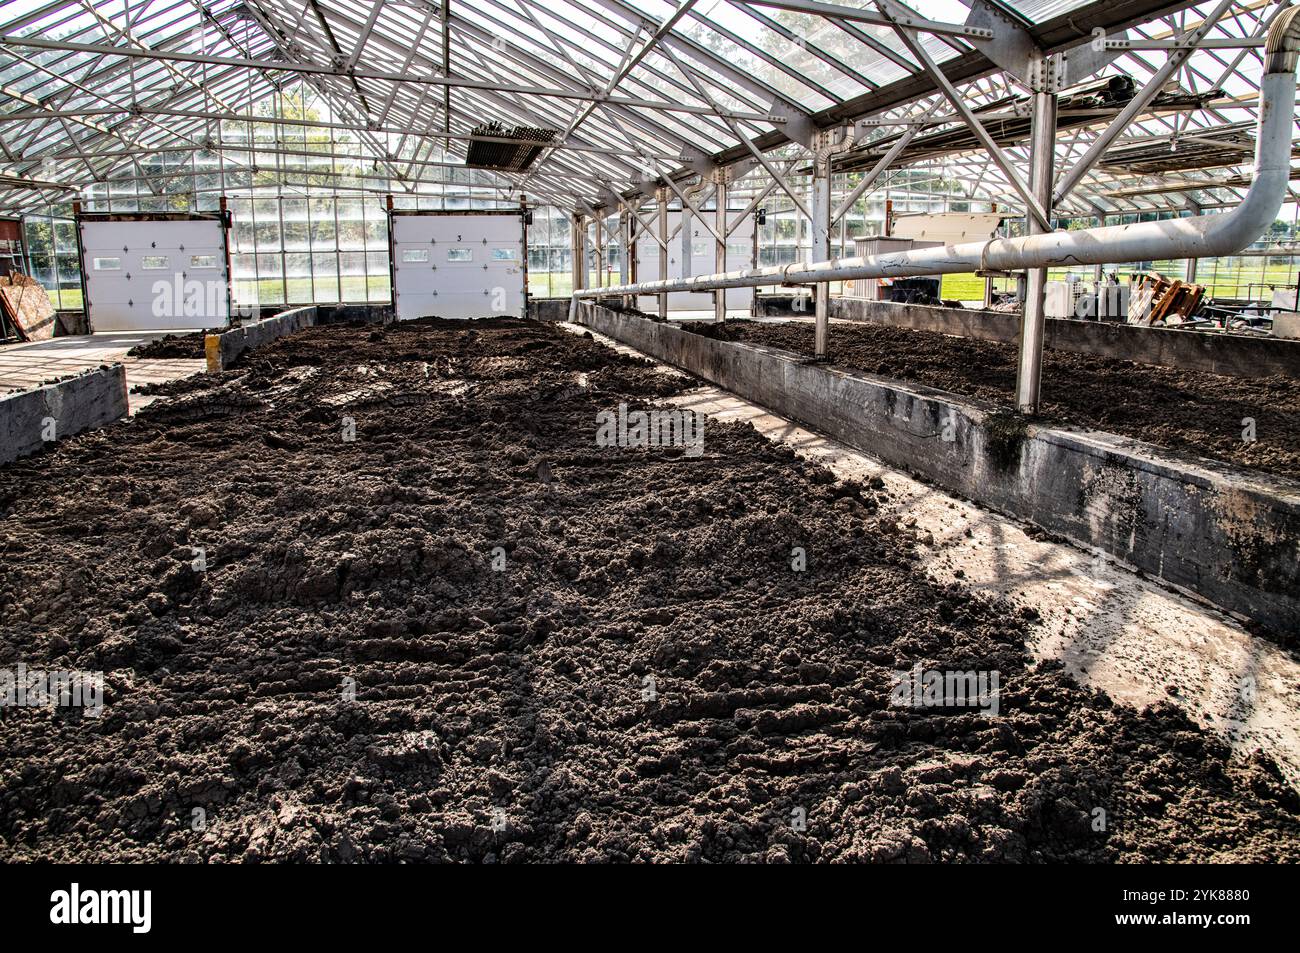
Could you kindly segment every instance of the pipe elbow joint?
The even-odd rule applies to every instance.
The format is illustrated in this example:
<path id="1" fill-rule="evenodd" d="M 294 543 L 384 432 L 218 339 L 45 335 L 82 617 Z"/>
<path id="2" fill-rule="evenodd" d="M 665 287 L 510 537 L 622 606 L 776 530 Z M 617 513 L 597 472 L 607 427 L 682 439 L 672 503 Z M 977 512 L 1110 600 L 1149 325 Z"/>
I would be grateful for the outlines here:
<path id="1" fill-rule="evenodd" d="M 1293 7 L 1280 13 L 1270 26 L 1266 36 L 1265 47 L 1265 58 L 1266 72 L 1294 74 L 1300 58 L 1300 7 Z"/>

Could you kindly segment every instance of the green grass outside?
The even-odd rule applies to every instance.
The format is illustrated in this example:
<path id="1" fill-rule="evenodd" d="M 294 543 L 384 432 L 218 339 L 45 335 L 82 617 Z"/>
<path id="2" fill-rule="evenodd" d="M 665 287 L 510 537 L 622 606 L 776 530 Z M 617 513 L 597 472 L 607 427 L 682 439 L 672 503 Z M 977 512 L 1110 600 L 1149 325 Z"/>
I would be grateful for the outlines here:
<path id="1" fill-rule="evenodd" d="M 67 310 L 83 310 L 83 294 L 80 288 L 72 288 L 59 291 L 47 291 L 52 304 L 56 309 Z"/>
<path id="2" fill-rule="evenodd" d="M 550 273 L 530 271 L 528 277 L 528 289 L 530 296 L 539 297 L 568 297 L 572 292 L 572 273 L 567 271 Z"/>
<path id="3" fill-rule="evenodd" d="M 307 278 L 278 279 L 274 278 L 258 279 L 256 283 L 256 303 L 263 305 L 292 304 L 305 304 L 340 301 L 352 303 L 370 302 L 384 302 L 390 300 L 390 281 L 388 275 L 346 276 L 339 281 L 327 280 L 315 282 Z M 249 279 L 237 279 L 235 283 L 236 303 L 250 303 L 252 283 Z"/>

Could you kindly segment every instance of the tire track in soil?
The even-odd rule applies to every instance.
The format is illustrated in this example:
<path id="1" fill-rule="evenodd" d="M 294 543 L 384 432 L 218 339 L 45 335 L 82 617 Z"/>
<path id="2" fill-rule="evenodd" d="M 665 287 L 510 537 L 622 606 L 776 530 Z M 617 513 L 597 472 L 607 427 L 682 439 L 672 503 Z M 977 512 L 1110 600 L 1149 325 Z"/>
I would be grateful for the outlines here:
<path id="1" fill-rule="evenodd" d="M 386 328 L 317 327 L 251 354 L 233 371 L 166 384 L 171 396 L 131 419 L 0 470 L 0 664 L 106 671 L 106 709 L 98 720 L 64 708 L 0 712 L 0 859 L 455 861 L 591 860 L 734 861 L 1280 860 L 1300 856 L 1300 803 L 1267 759 L 1238 761 L 1170 705 L 1136 713 L 1074 683 L 1054 665 L 1033 665 L 1023 645 L 1034 618 L 921 573 L 909 530 L 879 516 L 881 489 L 842 483 L 742 424 L 708 425 L 704 455 L 594 447 L 596 412 L 652 403 L 691 383 L 545 324 L 499 319 L 472 324 L 428 320 Z M 999 671 L 1001 715 L 891 707 L 890 674 L 920 661 L 928 667 Z M 794 545 L 808 551 L 806 572 L 789 569 Z M 341 440 L 342 417 L 355 417 L 357 441 Z M 193 546 L 205 548 L 207 570 L 192 569 Z M 493 546 L 505 549 L 506 571 L 492 570 Z M 791 829 L 793 809 L 806 810 L 807 831 Z M 644 677 L 655 679 L 656 700 L 641 700 Z M 195 807 L 206 812 L 206 830 L 190 829 Z M 1106 810 L 1107 830 L 1093 831 L 1094 809 Z"/>

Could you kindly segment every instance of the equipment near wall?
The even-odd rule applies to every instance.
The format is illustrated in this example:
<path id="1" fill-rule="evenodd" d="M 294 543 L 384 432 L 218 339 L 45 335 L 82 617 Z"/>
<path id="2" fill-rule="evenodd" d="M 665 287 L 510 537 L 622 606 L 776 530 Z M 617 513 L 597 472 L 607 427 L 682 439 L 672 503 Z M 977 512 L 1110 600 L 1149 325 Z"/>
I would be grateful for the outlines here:
<path id="1" fill-rule="evenodd" d="M 924 277 L 897 278 L 885 291 L 886 300 L 901 303 L 930 305 L 939 305 L 943 303 L 939 296 L 941 279 Z"/>
<path id="2" fill-rule="evenodd" d="M 1084 319 L 1123 322 L 1127 320 L 1131 291 L 1129 286 L 1115 283 L 1105 282 L 1083 297 L 1077 306 L 1082 310 L 1076 316 Z"/>
<path id="3" fill-rule="evenodd" d="M 940 213 L 921 213 L 895 216 L 891 230 L 892 237 L 913 239 L 918 243 L 911 247 L 919 248 L 945 244 L 958 244 L 966 242 L 988 240 L 994 237 L 997 229 L 1006 216 L 995 213 L 944 212 Z"/>
<path id="4" fill-rule="evenodd" d="M 1134 277 L 1128 313 L 1128 323 L 1141 325 L 1180 324 L 1194 317 L 1201 304 L 1205 294 L 1204 286 L 1168 279 L 1155 272 Z"/>
<path id="5" fill-rule="evenodd" d="M 1046 285 L 1045 317 L 1057 319 L 1069 319 L 1123 321 L 1127 320 L 1130 292 L 1129 287 L 1107 282 L 1096 284 L 1091 281 L 1050 281 Z"/>
<path id="6" fill-rule="evenodd" d="M 1275 289 L 1272 294 L 1270 315 L 1272 319 L 1272 334 L 1277 337 L 1290 338 L 1300 338 L 1300 314 L 1297 310 L 1300 289 Z"/>
<path id="7" fill-rule="evenodd" d="M 1074 318 L 1080 315 L 1079 302 L 1090 292 L 1078 281 L 1049 281 L 1045 287 L 1045 316 L 1049 318 Z"/>
<path id="8" fill-rule="evenodd" d="M 0 276 L 7 276 L 17 273 L 26 274 L 30 271 L 27 260 L 22 221 L 17 218 L 0 218 Z M 8 319 L 3 309 L 0 309 L 0 340 L 7 341 L 22 339 L 21 331 Z"/>
<path id="9" fill-rule="evenodd" d="M 942 242 L 918 240 L 909 237 L 879 236 L 870 236 L 854 238 L 855 255 L 859 257 L 937 246 Z M 889 293 L 889 288 L 894 282 L 890 279 L 859 279 L 850 283 L 850 295 L 871 300 L 894 300 Z"/>
<path id="10" fill-rule="evenodd" d="M 28 270 L 25 245 L 23 238 L 23 227 L 20 219 L 0 218 L 0 276 L 8 275 L 17 272 L 26 274 Z"/>

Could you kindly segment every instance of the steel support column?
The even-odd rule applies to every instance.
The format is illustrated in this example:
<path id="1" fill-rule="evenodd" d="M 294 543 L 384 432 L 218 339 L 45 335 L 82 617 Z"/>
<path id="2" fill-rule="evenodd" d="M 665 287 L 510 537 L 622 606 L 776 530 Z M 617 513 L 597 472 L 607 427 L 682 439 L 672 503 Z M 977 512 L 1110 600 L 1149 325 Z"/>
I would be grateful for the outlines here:
<path id="1" fill-rule="evenodd" d="M 1094 278 L 1095 290 L 1100 291 L 1104 278 L 1104 267 L 1100 264 L 1094 265 Z M 1095 224 L 1099 227 L 1105 227 L 1105 213 L 1098 212 L 1095 218 Z"/>
<path id="2" fill-rule="evenodd" d="M 618 231 L 621 248 L 619 264 L 619 284 L 626 284 L 636 279 L 630 279 L 629 253 L 630 247 L 630 239 L 629 216 L 626 210 L 620 210 L 619 215 Z M 622 299 L 623 308 L 632 308 L 632 296 L 624 295 Z"/>
<path id="3" fill-rule="evenodd" d="M 727 201 L 729 170 L 720 167 L 714 174 L 715 190 L 714 194 L 715 206 L 715 269 L 717 273 L 726 273 Z M 726 317 L 726 289 L 719 289 L 714 292 L 714 322 L 723 323 Z"/>
<path id="4" fill-rule="evenodd" d="M 1039 408 L 1042 358 L 1044 334 L 1046 267 L 1028 270 L 1020 333 L 1016 399 L 1019 412 L 1029 415 L 1037 414 Z M 1055 162 L 1055 145 L 1057 110 L 1056 94 L 1049 92 L 1034 92 L 1033 98 L 1032 126 L 1030 148 L 1030 190 L 1036 201 L 1040 203 L 1050 220 Z M 1027 220 L 1030 234 L 1046 233 L 1035 216 L 1029 215 Z"/>
<path id="5" fill-rule="evenodd" d="M 668 190 L 664 188 L 657 188 L 656 195 L 658 210 L 657 226 L 659 231 L 659 279 L 664 281 L 668 279 L 669 236 L 668 219 Z M 657 295 L 658 314 L 660 321 L 668 321 L 668 294 L 664 292 Z"/>
<path id="6" fill-rule="evenodd" d="M 831 247 L 830 232 L 832 221 L 831 190 L 831 155 L 826 149 L 817 149 L 814 154 L 812 183 L 811 222 L 811 263 L 829 261 Z M 814 285 L 815 314 L 814 357 L 819 360 L 827 358 L 829 329 L 829 283 L 824 282 Z"/>
<path id="7" fill-rule="evenodd" d="M 995 297 L 994 278 L 992 275 L 987 275 L 984 279 L 984 296 L 983 303 L 985 309 L 990 309 L 993 305 Z M 990 203 L 990 213 L 996 213 L 998 209 L 997 203 Z"/>
<path id="8" fill-rule="evenodd" d="M 1190 256 L 1185 262 L 1184 282 L 1188 284 L 1196 284 L 1198 264 L 1198 259 Z M 1201 214 L 1202 209 L 1195 201 L 1188 200 L 1187 204 L 1190 214 L 1194 216 Z"/>
<path id="9" fill-rule="evenodd" d="M 638 262 L 635 256 L 635 246 L 638 239 L 638 230 L 644 227 L 637 217 L 629 214 L 628 226 L 625 237 L 624 252 L 626 271 L 629 276 L 629 282 L 634 285 L 640 282 Z M 635 310 L 640 310 L 640 301 L 638 296 L 633 295 L 624 297 L 625 306 Z"/>
<path id="10" fill-rule="evenodd" d="M 690 202 L 682 201 L 680 228 L 680 253 L 682 258 L 680 272 L 682 277 L 692 277 L 693 237 L 693 216 Z"/>
<path id="11" fill-rule="evenodd" d="M 586 268 L 587 256 L 586 225 L 584 215 L 580 212 L 572 214 L 571 254 L 572 276 L 574 290 L 586 289 L 587 285 L 587 272 Z"/>

